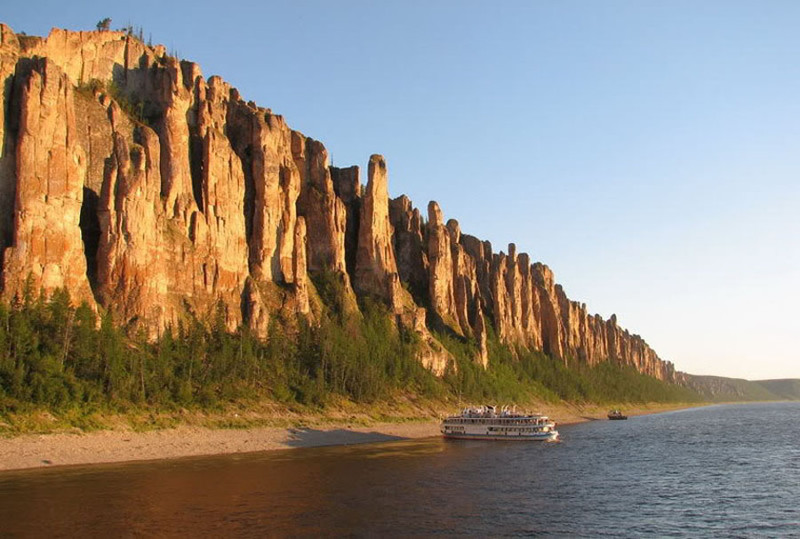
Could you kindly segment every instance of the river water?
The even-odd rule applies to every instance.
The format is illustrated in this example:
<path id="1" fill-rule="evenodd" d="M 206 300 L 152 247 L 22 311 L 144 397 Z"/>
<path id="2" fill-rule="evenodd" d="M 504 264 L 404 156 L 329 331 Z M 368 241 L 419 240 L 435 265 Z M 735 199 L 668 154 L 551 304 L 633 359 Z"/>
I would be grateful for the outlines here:
<path id="1" fill-rule="evenodd" d="M 707 407 L 632 418 L 627 421 L 597 421 L 559 428 L 563 439 L 560 443 L 476 441 L 445 441 L 438 438 L 352 446 L 289 450 L 246 455 L 0 473 L 0 537 L 240 536 L 418 536 L 695 537 L 800 537 L 800 403 L 771 403 Z"/>

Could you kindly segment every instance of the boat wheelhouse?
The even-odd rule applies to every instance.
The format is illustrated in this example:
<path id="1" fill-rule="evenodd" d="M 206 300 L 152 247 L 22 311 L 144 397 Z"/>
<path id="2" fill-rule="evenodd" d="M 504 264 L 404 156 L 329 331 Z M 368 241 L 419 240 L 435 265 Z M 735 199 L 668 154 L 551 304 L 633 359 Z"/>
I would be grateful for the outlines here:
<path id="1" fill-rule="evenodd" d="M 558 441 L 559 433 L 555 428 L 556 424 L 546 416 L 535 414 L 519 413 L 504 406 L 499 412 L 495 406 L 483 406 L 475 408 L 465 408 L 460 415 L 450 416 L 443 420 L 441 427 L 441 432 L 445 438 L 464 439 L 499 440 L 519 440 Z"/>

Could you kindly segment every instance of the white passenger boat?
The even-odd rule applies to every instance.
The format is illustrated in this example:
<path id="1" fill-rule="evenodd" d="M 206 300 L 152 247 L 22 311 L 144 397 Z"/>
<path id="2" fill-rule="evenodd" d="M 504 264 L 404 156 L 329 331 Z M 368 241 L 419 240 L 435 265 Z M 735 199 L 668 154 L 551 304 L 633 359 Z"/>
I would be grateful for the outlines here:
<path id="1" fill-rule="evenodd" d="M 476 408 L 465 408 L 460 415 L 450 416 L 443 420 L 441 427 L 441 432 L 445 438 L 493 440 L 521 440 L 558 441 L 559 433 L 555 428 L 556 424 L 546 416 L 535 414 L 519 413 L 504 406 L 499 412 L 494 406 L 483 406 Z"/>

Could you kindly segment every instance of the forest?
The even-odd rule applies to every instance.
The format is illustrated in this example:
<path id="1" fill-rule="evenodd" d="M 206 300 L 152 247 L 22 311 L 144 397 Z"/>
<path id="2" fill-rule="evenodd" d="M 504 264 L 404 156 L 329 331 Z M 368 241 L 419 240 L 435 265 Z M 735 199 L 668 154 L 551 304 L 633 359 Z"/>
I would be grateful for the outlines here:
<path id="1" fill-rule="evenodd" d="M 490 331 L 490 361 L 487 370 L 474 363 L 475 343 L 442 333 L 435 334 L 457 361 L 440 379 L 429 372 L 416 360 L 417 336 L 398 328 L 382 303 L 365 298 L 360 301 L 360 312 L 347 314 L 337 303 L 338 291 L 318 282 L 326 307 L 320 321 L 300 319 L 291 323 L 275 316 L 265 339 L 257 338 L 245 328 L 227 332 L 222 304 L 208 319 L 187 318 L 175 327 L 167 328 L 156 340 L 148 339 L 142 330 L 118 327 L 109 313 L 98 315 L 86 304 L 74 306 L 66 290 L 59 290 L 48 298 L 27 291 L 9 304 L 0 304 L 0 415 L 34 410 L 121 413 L 141 409 L 159 411 L 185 408 L 211 411 L 232 403 L 272 401 L 323 410 L 332 398 L 368 403 L 387 401 L 403 393 L 443 402 L 494 402 L 513 403 L 548 402 L 599 403 L 691 402 L 701 400 L 696 392 L 637 373 L 634 368 L 608 361 L 592 367 L 569 361 L 556 360 L 538 352 L 505 345 Z"/>

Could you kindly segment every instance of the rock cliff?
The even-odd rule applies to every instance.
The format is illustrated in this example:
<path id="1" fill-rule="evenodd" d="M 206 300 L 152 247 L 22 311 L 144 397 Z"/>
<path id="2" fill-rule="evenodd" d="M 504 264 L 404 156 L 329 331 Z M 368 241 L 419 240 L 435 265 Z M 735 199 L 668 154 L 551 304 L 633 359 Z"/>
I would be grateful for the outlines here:
<path id="1" fill-rule="evenodd" d="M 400 325 L 421 336 L 420 362 L 441 375 L 454 360 L 429 330 L 434 329 L 475 344 L 475 361 L 486 367 L 491 360 L 487 344 L 493 334 L 506 343 L 543 351 L 567 362 L 618 361 L 664 381 L 677 379 L 672 364 L 661 360 L 642 338 L 587 311 L 586 305 L 570 300 L 550 269 L 509 244 L 507 253 L 493 252 L 491 244 L 464 233 L 455 219 L 446 220 L 436 201 L 427 205 L 427 222 L 407 197 L 389 198 L 387 161 L 377 154 L 369 159 L 366 187 L 362 187 L 359 167 L 332 168 L 324 144 L 289 128 L 282 117 L 241 98 L 240 93 L 218 77 L 205 79 L 198 65 L 167 56 L 162 46 L 150 47 L 126 33 L 52 31 L 47 38 L 20 36 L 0 24 L 0 219 L 2 294 L 8 300 L 29 290 L 46 293 L 66 287 L 74 299 L 113 313 L 118 323 L 142 326 L 153 336 L 188 315 L 203 316 L 222 308 L 229 329 L 245 324 L 264 336 L 271 317 L 297 313 L 313 319 L 315 290 L 310 275 L 329 272 L 342 282 L 351 299 L 368 297 L 384 303 Z"/>

